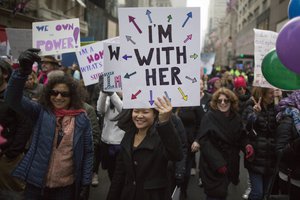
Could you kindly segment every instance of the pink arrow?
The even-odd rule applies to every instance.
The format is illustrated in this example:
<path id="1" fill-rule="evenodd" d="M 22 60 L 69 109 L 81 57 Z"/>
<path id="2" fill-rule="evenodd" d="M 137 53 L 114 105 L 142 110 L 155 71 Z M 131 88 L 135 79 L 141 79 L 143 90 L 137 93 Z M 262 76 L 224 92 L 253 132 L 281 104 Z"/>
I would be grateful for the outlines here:
<path id="1" fill-rule="evenodd" d="M 188 35 L 187 36 L 187 37 L 184 41 L 185 44 L 187 41 L 192 39 L 192 34 Z"/>
<path id="2" fill-rule="evenodd" d="M 136 99 L 137 97 L 141 92 L 141 90 L 137 90 L 139 91 L 135 94 L 132 94 L 131 99 Z"/>
<path id="3" fill-rule="evenodd" d="M 142 34 L 142 32 L 138 25 L 136 24 L 135 19 L 134 17 L 130 16 L 129 17 L 129 23 L 131 23 L 132 22 L 140 34 L 141 32 Z"/>

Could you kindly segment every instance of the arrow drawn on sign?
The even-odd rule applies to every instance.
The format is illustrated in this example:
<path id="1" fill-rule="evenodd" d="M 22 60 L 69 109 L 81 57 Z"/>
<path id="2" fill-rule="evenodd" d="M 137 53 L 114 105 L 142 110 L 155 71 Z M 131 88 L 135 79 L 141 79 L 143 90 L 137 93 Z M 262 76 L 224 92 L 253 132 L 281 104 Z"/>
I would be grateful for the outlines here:
<path id="1" fill-rule="evenodd" d="M 198 56 L 195 52 L 194 54 L 189 57 L 192 58 L 195 60 Z"/>
<path id="2" fill-rule="evenodd" d="M 135 45 L 137 43 L 132 40 L 132 36 L 130 36 L 126 35 L 127 42 L 128 41 L 129 41 L 133 44 Z"/>
<path id="3" fill-rule="evenodd" d="M 183 28 L 191 17 L 192 19 L 192 12 L 188 12 L 190 13 L 187 13 L 187 17 L 182 26 Z"/>
<path id="4" fill-rule="evenodd" d="M 168 15 L 167 19 L 168 17 L 168 21 L 169 23 L 172 18 L 172 15 L 170 15 L 172 14 Z"/>
<path id="5" fill-rule="evenodd" d="M 150 23 L 152 23 L 151 15 L 151 11 L 147 9 L 146 14 L 148 17 Z"/>
<path id="6" fill-rule="evenodd" d="M 132 93 L 131 99 L 136 99 L 137 97 L 141 92 L 141 90 L 138 90 L 137 93 L 133 94 Z"/>
<path id="7" fill-rule="evenodd" d="M 192 34 L 188 34 L 190 35 L 187 35 L 187 37 L 184 41 L 185 44 L 187 41 L 192 39 Z"/>
<path id="8" fill-rule="evenodd" d="M 132 56 L 128 56 L 126 53 L 122 58 L 125 60 L 129 59 L 127 58 L 132 58 Z"/>
<path id="9" fill-rule="evenodd" d="M 136 71 L 130 74 L 128 73 L 125 74 L 124 78 L 125 78 L 129 79 L 132 75 L 136 74 Z"/>
<path id="10" fill-rule="evenodd" d="M 149 102 L 151 106 L 152 106 L 154 102 L 153 97 L 153 93 L 151 89 L 150 92 L 150 98 Z"/>
<path id="11" fill-rule="evenodd" d="M 135 27 L 141 35 L 142 32 L 141 30 L 135 21 L 135 18 L 131 16 L 129 16 L 129 23 L 133 23 Z"/>
<path id="12" fill-rule="evenodd" d="M 178 87 L 178 89 L 184 100 L 187 101 L 188 97 L 188 96 L 184 94 L 184 93 L 180 87 Z"/>
<path id="13" fill-rule="evenodd" d="M 191 78 L 187 76 L 185 78 L 192 81 L 192 83 L 198 82 L 196 81 L 198 80 L 194 77 L 195 78 Z"/>
<path id="14" fill-rule="evenodd" d="M 170 103 L 171 101 L 171 99 L 166 91 L 164 91 L 165 96 L 169 99 Z"/>

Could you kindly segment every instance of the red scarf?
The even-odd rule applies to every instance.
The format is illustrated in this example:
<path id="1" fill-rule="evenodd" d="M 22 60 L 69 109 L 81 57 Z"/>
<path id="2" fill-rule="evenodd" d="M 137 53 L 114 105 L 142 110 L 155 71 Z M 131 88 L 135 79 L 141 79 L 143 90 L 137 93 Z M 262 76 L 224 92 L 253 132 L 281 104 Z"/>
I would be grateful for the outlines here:
<path id="1" fill-rule="evenodd" d="M 75 116 L 81 114 L 79 113 L 83 113 L 87 112 L 83 109 L 72 110 L 60 109 L 56 109 L 54 110 L 56 117 L 71 116 Z"/>

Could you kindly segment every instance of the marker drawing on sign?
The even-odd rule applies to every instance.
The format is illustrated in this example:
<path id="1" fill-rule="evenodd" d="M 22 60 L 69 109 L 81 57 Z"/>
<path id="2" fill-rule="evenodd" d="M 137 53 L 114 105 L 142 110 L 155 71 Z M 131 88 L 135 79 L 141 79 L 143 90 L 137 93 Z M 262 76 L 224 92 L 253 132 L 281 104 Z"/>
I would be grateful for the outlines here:
<path id="1" fill-rule="evenodd" d="M 154 91 L 150 90 L 150 98 L 149 102 L 151 106 L 152 106 L 154 102 L 153 97 L 153 92 Z"/>
<path id="2" fill-rule="evenodd" d="M 138 31 L 141 35 L 142 31 L 141 30 L 135 21 L 135 18 L 131 16 L 129 16 L 129 23 L 131 23 L 132 22 L 137 30 L 138 30 Z"/>
<path id="3" fill-rule="evenodd" d="M 146 14 L 148 17 L 150 23 L 152 23 L 151 15 L 151 11 L 147 9 Z"/>
<path id="4" fill-rule="evenodd" d="M 168 21 L 169 23 L 172 18 L 172 15 L 168 15 L 167 19 L 168 17 Z"/>
<path id="5" fill-rule="evenodd" d="M 136 71 L 130 74 L 128 73 L 125 74 L 124 78 L 125 78 L 129 79 L 132 75 L 136 74 Z"/>
<path id="6" fill-rule="evenodd" d="M 132 58 L 132 56 L 128 56 L 126 53 L 122 58 L 125 60 L 129 59 L 127 58 Z"/>
<path id="7" fill-rule="evenodd" d="M 166 91 L 164 91 L 165 96 L 169 99 L 170 103 L 171 101 L 171 99 Z"/>
<path id="8" fill-rule="evenodd" d="M 78 38 L 80 31 L 79 27 L 76 27 L 73 32 L 74 39 L 75 43 L 75 48 L 77 48 L 78 47 L 77 42 L 78 42 Z"/>
<path id="9" fill-rule="evenodd" d="M 187 41 L 192 39 L 192 34 L 188 34 L 190 35 L 187 35 L 187 37 L 184 41 L 185 44 Z"/>
<path id="10" fill-rule="evenodd" d="M 141 92 L 141 90 L 138 90 L 137 93 L 133 94 L 132 93 L 131 99 L 136 99 L 137 97 Z"/>
<path id="11" fill-rule="evenodd" d="M 192 19 L 192 12 L 188 12 L 190 13 L 187 13 L 187 17 L 182 26 L 183 28 L 191 17 Z"/>
<path id="12" fill-rule="evenodd" d="M 191 78 L 187 76 L 185 78 L 192 81 L 192 83 L 198 82 L 197 81 L 197 79 L 195 78 Z"/>
<path id="13" fill-rule="evenodd" d="M 184 94 L 184 93 L 180 87 L 178 87 L 178 89 L 184 100 L 187 101 L 188 97 L 188 96 Z"/>
<path id="14" fill-rule="evenodd" d="M 195 52 L 194 54 L 189 57 L 192 58 L 195 60 L 198 56 Z"/>
<path id="15" fill-rule="evenodd" d="M 133 37 L 131 36 L 126 35 L 127 42 L 128 41 L 132 42 L 131 43 L 135 45 L 137 43 L 135 42 L 131 39 Z"/>

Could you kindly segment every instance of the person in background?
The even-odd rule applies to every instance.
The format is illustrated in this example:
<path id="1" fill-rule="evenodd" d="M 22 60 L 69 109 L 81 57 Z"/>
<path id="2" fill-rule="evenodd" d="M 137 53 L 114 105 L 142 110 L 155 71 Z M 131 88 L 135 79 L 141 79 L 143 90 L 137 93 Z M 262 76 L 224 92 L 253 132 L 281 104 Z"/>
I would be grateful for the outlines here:
<path id="1" fill-rule="evenodd" d="M 0 144 L 0 191 L 7 194 L 10 193 L 20 193 L 24 191 L 25 185 L 24 183 L 16 178 L 11 176 L 11 171 L 15 168 L 22 158 L 23 158 L 26 144 L 32 132 L 32 127 L 29 122 L 29 121 L 25 115 L 16 112 L 11 108 L 9 106 L 9 102 L 5 101 L 4 95 L 7 90 L 7 83 L 11 75 L 12 71 L 10 64 L 0 59 L 0 125 L 2 128 L 1 136 L 4 143 Z"/>
<path id="2" fill-rule="evenodd" d="M 41 50 L 37 49 L 30 49 L 21 53 L 19 59 L 20 69 L 13 72 L 8 84 L 5 99 L 9 106 L 18 113 L 23 113 L 33 121 L 34 127 L 32 142 L 27 153 L 17 167 L 13 172 L 13 176 L 17 177 L 26 182 L 26 186 L 24 198 L 30 200 L 46 199 L 67 200 L 88 199 L 89 185 L 91 184 L 93 163 L 93 145 L 91 127 L 90 122 L 83 108 L 83 102 L 80 96 L 80 87 L 71 77 L 65 76 L 52 78 L 45 87 L 39 102 L 34 102 L 22 97 L 23 89 L 28 76 L 32 71 L 32 65 L 35 61 L 38 62 L 41 58 L 36 54 Z"/>
<path id="3" fill-rule="evenodd" d="M 126 132 L 121 143 L 121 150 L 118 157 L 115 171 L 108 194 L 107 200 L 140 200 L 144 199 L 153 200 L 166 200 L 171 198 L 169 191 L 169 186 L 167 172 L 168 161 L 179 161 L 183 158 L 180 138 L 171 121 L 172 109 L 172 105 L 167 97 L 159 98 L 155 99 L 155 108 L 142 108 L 129 110 L 121 113 L 118 117 L 118 126 Z"/>
<path id="4" fill-rule="evenodd" d="M 220 88 L 221 88 L 221 79 L 218 77 L 214 77 L 210 79 L 207 83 L 207 91 L 211 94 L 212 94 L 217 90 Z"/>
<path id="5" fill-rule="evenodd" d="M 290 200 L 298 200 L 300 196 L 300 90 L 293 92 L 290 96 L 285 98 L 280 101 L 277 108 L 279 112 L 276 117 L 279 124 L 276 133 L 276 149 L 277 155 L 280 160 L 279 167 L 279 187 L 281 192 L 285 194 L 289 194 Z"/>
<path id="6" fill-rule="evenodd" d="M 245 127 L 248 133 L 247 136 L 247 154 L 245 158 L 245 167 L 248 171 L 250 180 L 251 187 L 251 191 L 249 195 L 248 199 L 255 200 L 261 200 L 266 194 L 269 188 L 271 178 L 273 174 L 274 170 L 276 157 L 275 150 L 275 141 L 277 124 L 276 119 L 276 113 L 274 103 L 274 89 L 270 88 L 253 87 L 252 96 L 248 103 L 247 107 L 243 114 L 243 118 Z"/>
<path id="7" fill-rule="evenodd" d="M 205 194 L 207 195 L 207 200 L 225 200 L 227 196 L 228 187 L 230 183 L 237 184 L 239 183 L 239 161 L 240 159 L 239 154 L 240 150 L 244 148 L 243 142 L 244 134 L 242 120 L 238 113 L 238 100 L 235 94 L 231 90 L 222 87 L 213 94 L 210 104 L 211 109 L 205 114 L 201 122 L 201 132 L 199 138 L 201 155 L 199 164 L 200 166 L 200 176 L 202 180 Z"/>
<path id="8" fill-rule="evenodd" d="M 58 70 L 59 68 L 59 63 L 55 58 L 54 56 L 44 56 L 41 61 L 41 71 L 39 72 L 38 79 L 39 83 L 46 84 L 47 84 L 48 80 L 48 73 L 54 70 Z"/>
<path id="9" fill-rule="evenodd" d="M 32 100 L 33 100 L 37 101 L 41 95 L 43 89 L 43 85 L 39 83 L 38 82 L 37 77 L 35 72 L 33 72 L 29 75 L 28 76 L 27 81 L 26 81 L 23 93 L 24 95 L 25 96 Z"/>

